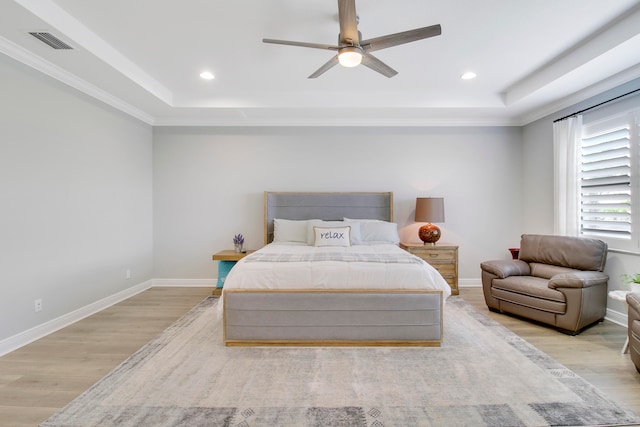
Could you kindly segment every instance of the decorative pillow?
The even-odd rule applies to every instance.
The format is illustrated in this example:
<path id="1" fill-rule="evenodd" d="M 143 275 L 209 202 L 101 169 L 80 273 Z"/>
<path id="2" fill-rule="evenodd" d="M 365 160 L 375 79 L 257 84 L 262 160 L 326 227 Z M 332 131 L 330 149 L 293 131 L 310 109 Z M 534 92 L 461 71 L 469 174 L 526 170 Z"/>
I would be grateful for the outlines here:
<path id="1" fill-rule="evenodd" d="M 314 241 L 313 246 L 337 246 L 346 247 L 351 246 L 351 242 L 350 233 L 351 227 L 348 226 L 344 227 L 322 227 L 314 226 Z"/>
<path id="2" fill-rule="evenodd" d="M 351 225 L 358 222 L 360 226 L 360 244 L 369 244 L 374 243 L 378 244 L 383 243 L 387 243 L 398 244 L 400 240 L 396 223 L 379 220 L 358 220 L 345 218 L 345 224 Z"/>
<path id="3" fill-rule="evenodd" d="M 274 242 L 297 242 L 308 243 L 307 234 L 307 228 L 308 220 L 296 220 L 274 219 Z"/>
<path id="4" fill-rule="evenodd" d="M 347 224 L 342 221 L 333 221 L 313 220 L 309 220 L 307 227 L 307 243 L 310 245 L 314 245 L 315 237 L 314 227 L 343 227 L 347 226 L 347 225 L 351 227 L 350 234 L 350 244 L 360 244 L 361 239 L 360 234 L 360 223 L 351 223 Z"/>

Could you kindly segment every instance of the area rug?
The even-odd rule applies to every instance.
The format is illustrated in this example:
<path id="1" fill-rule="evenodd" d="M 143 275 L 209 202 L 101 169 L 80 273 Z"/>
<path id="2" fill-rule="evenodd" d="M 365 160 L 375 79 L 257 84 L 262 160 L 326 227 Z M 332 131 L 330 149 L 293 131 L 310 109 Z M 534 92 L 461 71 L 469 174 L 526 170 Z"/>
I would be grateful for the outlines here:
<path id="1" fill-rule="evenodd" d="M 640 417 L 621 408 L 580 377 L 456 296 L 446 302 L 444 343 L 440 348 L 354 348 L 224 347 L 216 298 L 206 299 L 165 331 L 42 425 L 47 427 L 130 426 L 357 426 L 379 427 L 388 426 L 561 426 L 628 425 L 640 422 Z"/>

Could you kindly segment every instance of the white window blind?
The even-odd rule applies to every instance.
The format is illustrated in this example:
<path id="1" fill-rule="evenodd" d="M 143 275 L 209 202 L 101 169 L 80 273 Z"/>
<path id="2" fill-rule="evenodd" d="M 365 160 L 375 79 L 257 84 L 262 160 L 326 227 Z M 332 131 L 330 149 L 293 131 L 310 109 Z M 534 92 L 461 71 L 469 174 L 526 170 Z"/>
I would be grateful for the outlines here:
<path id="1" fill-rule="evenodd" d="M 627 112 L 583 125 L 581 150 L 580 213 L 580 234 L 615 241 L 614 246 L 626 249 L 636 249 L 640 230 L 640 196 L 638 192 L 638 177 L 640 173 L 638 138 L 639 133 L 637 114 Z"/>

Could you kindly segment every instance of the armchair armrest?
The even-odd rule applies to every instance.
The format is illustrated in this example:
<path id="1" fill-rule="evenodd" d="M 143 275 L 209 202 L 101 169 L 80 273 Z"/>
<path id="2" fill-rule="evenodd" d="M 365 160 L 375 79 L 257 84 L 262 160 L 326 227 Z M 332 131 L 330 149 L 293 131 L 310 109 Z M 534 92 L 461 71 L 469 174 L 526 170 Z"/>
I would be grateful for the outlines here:
<path id="1" fill-rule="evenodd" d="M 548 286 L 553 289 L 560 288 L 584 288 L 602 284 L 607 282 L 609 278 L 605 273 L 594 271 L 581 271 L 579 272 L 565 273 L 557 274 L 550 279 Z"/>
<path id="2" fill-rule="evenodd" d="M 481 262 L 481 269 L 496 276 L 501 279 L 511 276 L 517 276 L 530 275 L 531 271 L 528 263 L 520 260 L 497 260 L 493 261 Z"/>

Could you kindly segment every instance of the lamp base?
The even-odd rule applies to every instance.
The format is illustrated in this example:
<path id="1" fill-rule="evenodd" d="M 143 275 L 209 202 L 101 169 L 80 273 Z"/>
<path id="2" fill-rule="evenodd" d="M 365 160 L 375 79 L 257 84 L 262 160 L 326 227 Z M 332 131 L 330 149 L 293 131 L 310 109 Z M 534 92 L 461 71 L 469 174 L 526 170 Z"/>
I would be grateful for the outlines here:
<path id="1" fill-rule="evenodd" d="M 429 223 L 420 227 L 418 232 L 419 238 L 423 241 L 425 245 L 435 245 L 438 240 L 439 240 L 441 236 L 441 232 L 439 227 L 433 224 Z"/>

